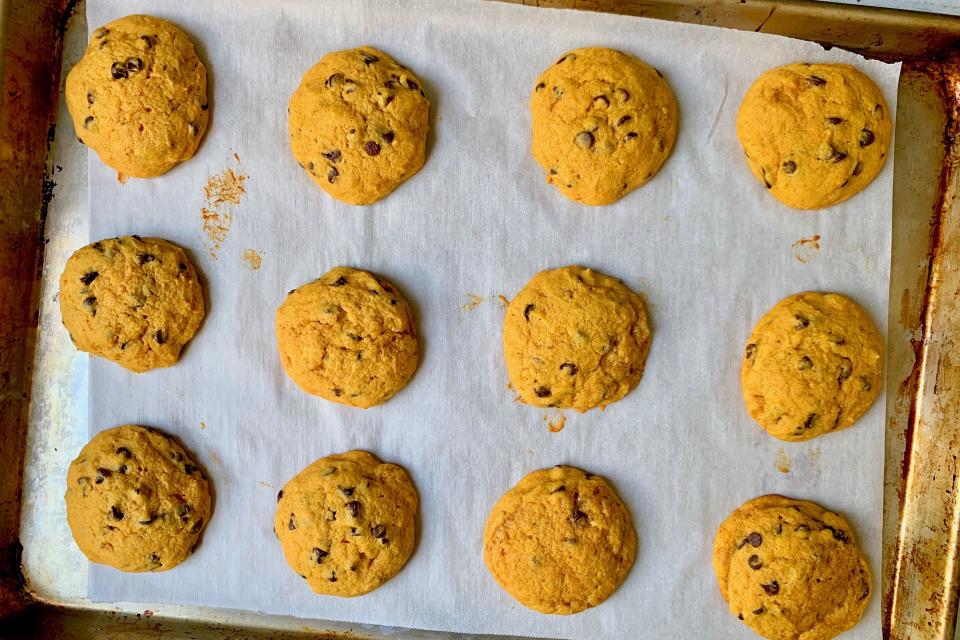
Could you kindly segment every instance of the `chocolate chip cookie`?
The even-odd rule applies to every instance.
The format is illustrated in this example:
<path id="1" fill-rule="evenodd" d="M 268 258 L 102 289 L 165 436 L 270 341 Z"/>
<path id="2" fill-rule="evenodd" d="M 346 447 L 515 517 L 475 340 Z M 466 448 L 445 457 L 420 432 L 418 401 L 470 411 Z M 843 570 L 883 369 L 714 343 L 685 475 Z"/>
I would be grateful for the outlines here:
<path id="1" fill-rule="evenodd" d="M 862 616 L 871 595 L 871 575 L 866 562 L 859 552 L 850 525 L 839 515 L 826 510 L 814 503 L 768 494 L 747 502 L 732 513 L 720 526 L 714 542 L 713 565 L 721 593 L 728 603 L 731 612 L 760 635 L 771 640 L 827 640 L 856 625 Z"/>
<path id="2" fill-rule="evenodd" d="M 833 293 L 806 292 L 791 296 L 779 302 L 759 320 L 748 341 L 741 364 L 741 384 L 743 399 L 750 416 L 772 435 L 782 440 L 799 441 L 849 427 L 865 413 L 877 398 L 882 383 L 883 345 L 878 331 L 864 310 L 846 296 Z"/>
<path id="3" fill-rule="evenodd" d="M 370 592 L 389 580 L 401 570 L 412 553 L 416 534 L 415 518 L 418 507 L 417 493 L 407 473 L 399 466 L 382 462 L 365 451 L 351 451 L 318 459 L 289 481 L 278 494 L 274 528 L 287 562 L 318 594 L 352 597 Z"/>
<path id="4" fill-rule="evenodd" d="M 126 425 L 102 431 L 86 444 L 68 468 L 65 499 L 68 523 L 76 543 L 89 560 L 129 572 L 166 571 L 183 562 L 193 551 L 212 512 L 210 487 L 204 474 L 188 452 L 173 439 L 157 430 L 140 426 Z"/>
<path id="5" fill-rule="evenodd" d="M 103 162 L 124 175 L 145 178 L 157 176 L 193 156 L 206 130 L 209 115 L 208 108 L 206 69 L 199 59 L 189 38 L 181 29 L 166 20 L 144 15 L 130 15 L 95 29 L 83 56 L 68 74 L 65 86 L 66 103 L 79 139 L 95 151 Z"/>
<path id="6" fill-rule="evenodd" d="M 364 271 L 347 267 L 336 267 L 316 280 L 290 292 L 276 313 L 276 332 L 281 362 L 287 374 L 304 392 L 361 409 L 384 403 L 406 385 L 417 369 L 419 353 L 415 323 L 410 307 L 397 290 L 386 280 Z"/>
<path id="7" fill-rule="evenodd" d="M 59 300 L 63 323 L 77 348 L 112 361 L 134 372 L 143 372 L 154 368 L 170 366 L 177 362 L 183 347 L 196 333 L 204 316 L 203 292 L 195 267 L 181 248 L 163 239 L 128 236 L 97 241 L 80 249 L 69 258 L 61 275 Z"/>
<path id="8" fill-rule="evenodd" d="M 771 69 L 760 75 L 747 92 L 740 107 L 737 122 L 737 134 L 753 174 L 780 202 L 797 209 L 820 209 L 844 201 L 867 187 L 883 168 L 891 137 L 892 125 L 889 109 L 879 88 L 869 77 L 850 65 L 798 63 Z"/>
<path id="9" fill-rule="evenodd" d="M 546 179 L 570 199 L 590 205 L 610 204 L 651 179 L 659 170 L 671 152 L 677 131 L 677 107 L 671 90 L 661 72 L 622 52 L 604 48 L 582 48 L 565 53 L 537 79 L 530 101 L 533 155 L 546 172 Z"/>
<path id="10" fill-rule="evenodd" d="M 290 100 L 288 118 L 291 147 L 294 157 L 310 178 L 332 196 L 348 204 L 365 205 L 382 199 L 420 170 L 424 163 L 430 103 L 418 76 L 385 53 L 371 47 L 360 48 L 329 53 L 307 72 Z"/>
<path id="11" fill-rule="evenodd" d="M 500 498 L 491 511 L 484 530 L 484 562 L 499 585 L 524 606 L 546 614 L 573 614 L 601 604 L 622 584 L 635 559 L 637 540 L 627 509 L 613 489 L 600 477 L 569 466 L 559 466 L 530 473 Z"/>
<path id="12" fill-rule="evenodd" d="M 618 401 L 639 384 L 651 340 L 643 301 L 618 280 L 579 266 L 569 266 L 539 273 L 515 296 L 508 306 L 503 326 L 503 347 L 510 383 L 522 402 L 539 407 L 572 408 L 582 412 Z"/>

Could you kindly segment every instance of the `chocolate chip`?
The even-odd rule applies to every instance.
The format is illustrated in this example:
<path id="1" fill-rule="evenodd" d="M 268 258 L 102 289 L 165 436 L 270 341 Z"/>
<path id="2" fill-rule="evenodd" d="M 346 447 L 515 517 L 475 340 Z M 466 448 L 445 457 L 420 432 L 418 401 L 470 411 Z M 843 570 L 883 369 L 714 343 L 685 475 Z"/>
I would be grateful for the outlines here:
<path id="1" fill-rule="evenodd" d="M 171 458 L 175 461 L 179 462 L 183 459 L 183 455 L 179 452 L 175 451 L 171 453 Z"/>
<path id="2" fill-rule="evenodd" d="M 589 149 L 593 146 L 594 142 L 594 137 L 591 133 L 586 131 L 582 131 L 575 136 L 574 142 L 576 146 L 582 149 Z"/>
<path id="3" fill-rule="evenodd" d="M 383 140 L 388 144 L 392 144 L 392 143 L 394 139 L 395 135 L 392 131 L 388 131 L 382 135 Z"/>
<path id="4" fill-rule="evenodd" d="M 804 422 L 803 427 L 805 429 L 810 429 L 815 423 L 818 417 L 817 413 L 810 413 Z"/>
<path id="5" fill-rule="evenodd" d="M 186 522 L 189 518 L 189 514 L 192 510 L 188 504 L 182 504 L 178 511 L 178 517 L 182 522 Z"/>
<path id="6" fill-rule="evenodd" d="M 758 609 L 751 611 L 755 615 L 760 615 L 764 614 L 766 610 L 764 606 L 762 604 Z"/>
<path id="7" fill-rule="evenodd" d="M 557 60 L 555 64 L 558 65 L 562 63 L 567 60 L 569 56 L 567 55 L 565 55 L 561 57 L 561 58 Z"/>
<path id="8" fill-rule="evenodd" d="M 322 564 L 323 559 L 330 554 L 327 551 L 323 550 L 318 547 L 314 547 L 312 550 L 311 555 L 314 562 L 318 564 Z"/>
<path id="9" fill-rule="evenodd" d="M 536 91 L 540 91 L 544 89 L 546 85 L 545 84 L 544 82 L 540 82 L 536 85 L 535 90 Z"/>
<path id="10" fill-rule="evenodd" d="M 869 391 L 872 389 L 872 385 L 869 379 L 865 376 L 859 376 L 862 391 Z"/>
<path id="11" fill-rule="evenodd" d="M 118 521 L 124 519 L 124 513 L 116 506 L 111 506 L 111 515 L 113 519 Z"/>
<path id="12" fill-rule="evenodd" d="M 156 260 L 156 256 L 152 254 L 148 253 L 140 253 L 138 256 L 138 264 L 143 265 Z"/>
<path id="13" fill-rule="evenodd" d="M 166 338 L 164 334 L 163 330 L 159 330 L 154 333 L 154 338 L 157 343 L 161 345 L 166 342 Z"/>
<path id="14" fill-rule="evenodd" d="M 762 535 L 758 532 L 751 532 L 745 539 L 747 543 L 756 548 L 761 546 L 762 542 Z"/>
<path id="15" fill-rule="evenodd" d="M 797 166 L 795 162 L 788 160 L 783 163 L 782 166 L 783 171 L 787 174 L 791 174 L 795 173 Z"/>
<path id="16" fill-rule="evenodd" d="M 124 458 L 129 459 L 132 455 L 129 449 L 125 447 L 120 447 L 115 450 L 115 454 L 116 453 L 123 456 Z"/>
<path id="17" fill-rule="evenodd" d="M 194 136 L 198 134 L 199 130 L 199 128 L 193 123 L 188 123 L 187 127 L 188 133 L 190 136 Z"/>
<path id="18" fill-rule="evenodd" d="M 870 587 L 866 580 L 862 581 L 861 594 L 858 600 L 862 600 L 869 596 L 870 592 Z"/>
<path id="19" fill-rule="evenodd" d="M 334 183 L 339 175 L 339 172 L 336 167 L 331 167 L 328 173 L 327 179 L 330 184 Z"/>
<path id="20" fill-rule="evenodd" d="M 325 84 L 326 87 L 330 88 L 343 82 L 344 78 L 343 74 L 339 73 L 334 73 L 326 79 Z"/>
<path id="21" fill-rule="evenodd" d="M 579 527 L 586 527 L 589 523 L 589 517 L 583 512 L 578 509 L 575 509 L 571 517 L 573 524 Z"/>
<path id="22" fill-rule="evenodd" d="M 828 525 L 824 525 L 824 529 L 830 531 L 835 539 L 840 542 L 845 544 L 849 542 L 849 539 L 845 532 Z"/>
<path id="23" fill-rule="evenodd" d="M 839 117 L 827 117 L 826 120 L 829 124 L 837 125 L 843 122 L 843 119 Z"/>
<path id="24" fill-rule="evenodd" d="M 332 391 L 336 398 L 337 397 L 341 397 L 343 394 L 343 390 L 339 388 L 333 388 Z"/>
<path id="25" fill-rule="evenodd" d="M 337 578 L 335 572 L 332 572 L 330 577 L 327 579 L 331 582 L 336 582 L 337 580 Z"/>
<path id="26" fill-rule="evenodd" d="M 343 286 L 348 283 L 344 276 L 340 276 L 337 280 L 333 282 L 330 286 L 338 287 Z"/>
<path id="27" fill-rule="evenodd" d="M 529 322 L 531 310 L 532 312 L 535 308 L 535 305 L 531 303 L 525 306 L 523 314 L 525 319 L 525 320 Z"/>
<path id="28" fill-rule="evenodd" d="M 778 582 L 775 580 L 769 583 L 765 583 L 761 584 L 761 586 L 765 592 L 769 595 L 773 596 L 778 594 L 780 588 Z"/>
<path id="29" fill-rule="evenodd" d="M 829 145 L 830 153 L 825 159 L 827 161 L 833 163 L 837 163 L 842 161 L 848 157 L 848 154 L 835 148 L 833 145 Z"/>
<path id="30" fill-rule="evenodd" d="M 838 367 L 838 383 L 842 384 L 846 380 L 849 378 L 852 372 L 852 363 L 850 359 L 845 357 L 841 357 L 841 362 Z"/>
<path id="31" fill-rule="evenodd" d="M 794 327 L 796 330 L 800 330 L 804 329 L 808 327 L 810 323 L 809 319 L 801 315 L 795 314 L 794 317 L 795 322 Z"/>
<path id="32" fill-rule="evenodd" d="M 541 386 L 534 389 L 534 392 L 537 397 L 542 398 L 551 397 L 551 390 L 549 387 Z"/>
<path id="33" fill-rule="evenodd" d="M 118 472 L 121 474 L 124 474 L 128 471 L 128 467 L 125 463 L 118 468 Z"/>
<path id="34" fill-rule="evenodd" d="M 337 149 L 320 153 L 324 158 L 331 162 L 336 163 L 341 159 L 341 151 Z"/>
<path id="35" fill-rule="evenodd" d="M 181 272 L 185 271 L 187 267 L 186 268 L 186 264 L 181 262 L 182 263 L 178 263 L 178 270 Z"/>
<path id="36" fill-rule="evenodd" d="M 364 64 L 367 65 L 377 62 L 381 59 L 371 54 L 362 51 L 361 55 L 361 59 Z"/>
<path id="37" fill-rule="evenodd" d="M 805 370 L 810 369 L 813 365 L 812 360 L 807 356 L 802 356 L 798 361 L 797 366 L 798 370 Z"/>
<path id="38" fill-rule="evenodd" d="M 161 561 L 159 555 L 155 553 L 151 553 L 148 557 L 148 560 L 152 566 L 161 566 Z"/>
<path id="39" fill-rule="evenodd" d="M 90 116 L 86 117 L 83 124 L 84 128 L 88 128 L 95 122 L 95 118 L 93 116 Z"/>
<path id="40" fill-rule="evenodd" d="M 863 129 L 860 133 L 859 138 L 859 147 L 864 148 L 870 146 L 875 140 L 875 136 L 872 131 L 867 129 Z"/>
<path id="41" fill-rule="evenodd" d="M 808 536 L 810 532 L 810 528 L 806 525 L 801 524 L 796 526 L 794 530 L 800 537 L 804 538 Z"/>
<path id="42" fill-rule="evenodd" d="M 100 39 L 104 37 L 109 34 L 109 29 L 102 27 L 98 27 L 93 33 L 94 38 Z"/>
<path id="43" fill-rule="evenodd" d="M 357 528 L 355 527 L 350 527 L 350 535 L 354 537 L 359 536 L 360 534 Z"/>
<path id="44" fill-rule="evenodd" d="M 816 75 L 812 75 L 807 77 L 807 81 L 810 85 L 815 86 L 823 86 L 828 83 L 826 80 Z"/>
<path id="45" fill-rule="evenodd" d="M 381 148 L 379 144 L 373 141 L 369 141 L 364 144 L 364 149 L 369 156 L 375 156 L 379 154 L 381 150 Z"/>
<path id="46" fill-rule="evenodd" d="M 371 528 L 371 533 L 375 539 L 383 539 L 386 534 L 386 526 L 382 524 L 377 524 Z"/>
<path id="47" fill-rule="evenodd" d="M 627 90 L 622 88 L 617 88 L 615 93 L 620 102 L 623 103 L 627 102 L 630 98 L 630 94 Z"/>
<path id="48" fill-rule="evenodd" d="M 559 368 L 562 371 L 566 369 L 569 375 L 574 376 L 578 374 L 579 368 L 576 364 L 572 363 L 562 363 Z"/>
<path id="49" fill-rule="evenodd" d="M 353 487 L 346 487 L 338 486 L 338 487 L 345 497 L 350 497 L 353 495 L 355 488 Z"/>
<path id="50" fill-rule="evenodd" d="M 114 62 L 111 67 L 111 72 L 112 78 L 116 80 L 123 79 L 128 77 L 128 73 L 125 66 L 122 62 Z"/>
<path id="51" fill-rule="evenodd" d="M 638 137 L 638 134 L 635 132 L 630 132 L 625 136 L 625 140 L 630 140 L 634 139 Z"/>
<path id="52" fill-rule="evenodd" d="M 81 283 L 85 285 L 89 285 L 98 277 L 99 273 L 96 271 L 90 271 L 80 277 Z"/>
<path id="53" fill-rule="evenodd" d="M 277 496 L 277 502 L 279 502 L 282 498 L 284 493 L 283 489 L 282 489 L 278 491 Z"/>
<path id="54" fill-rule="evenodd" d="M 138 521 L 138 524 L 143 525 L 149 525 L 153 523 L 156 519 L 156 515 L 150 514 L 147 520 L 142 520 Z"/>
<path id="55" fill-rule="evenodd" d="M 361 505 L 359 501 L 354 500 L 346 503 L 344 507 L 350 514 L 351 516 L 356 517 L 359 515 L 361 509 Z"/>
<path id="56" fill-rule="evenodd" d="M 186 464 L 183 469 L 186 474 L 188 475 L 192 475 L 192 473 L 196 471 L 196 467 L 192 465 L 188 464 Z"/>
<path id="57" fill-rule="evenodd" d="M 615 123 L 617 127 L 621 126 L 631 121 L 633 118 L 629 115 L 625 115 L 618 119 L 619 120 Z"/>
<path id="58" fill-rule="evenodd" d="M 748 565 L 751 569 L 756 570 L 762 569 L 763 564 L 759 556 L 753 553 L 748 559 Z"/>
<path id="59" fill-rule="evenodd" d="M 140 58 L 135 57 L 133 58 L 128 58 L 125 63 L 125 67 L 128 73 L 131 74 L 136 73 L 142 70 L 144 65 Z"/>
<path id="60" fill-rule="evenodd" d="M 150 49 L 154 47 L 155 43 L 155 39 L 148 35 L 140 35 L 140 40 L 144 42 L 146 49 Z"/>
<path id="61" fill-rule="evenodd" d="M 88 105 L 93 105 L 95 100 L 95 96 L 91 91 L 86 94 Z"/>
<path id="62" fill-rule="evenodd" d="M 336 521 L 336 516 L 337 512 L 335 510 L 331 509 L 329 507 L 326 509 L 328 513 L 328 517 L 325 519 L 329 522 Z"/>
<path id="63" fill-rule="evenodd" d="M 602 108 L 607 108 L 609 105 L 609 100 L 605 95 L 600 95 L 595 97 L 593 101 L 594 103 Z"/>
<path id="64" fill-rule="evenodd" d="M 750 343 L 746 346 L 745 353 L 745 357 L 748 359 L 752 358 L 755 356 L 757 349 L 757 345 L 754 343 Z"/>
<path id="65" fill-rule="evenodd" d="M 288 529 L 291 530 L 296 530 L 296 525 L 295 518 L 294 514 L 291 513 L 289 518 L 288 525 Z"/>
<path id="66" fill-rule="evenodd" d="M 743 619 L 744 621 L 744 617 L 742 613 L 738 613 L 738 619 L 742 621 Z"/>
<path id="67" fill-rule="evenodd" d="M 852 176 L 857 176 L 861 174 L 862 170 L 862 163 L 858 161 L 855 166 L 852 172 Z"/>
<path id="68" fill-rule="evenodd" d="M 201 518 L 194 523 L 195 524 L 191 527 L 190 532 L 195 534 L 199 532 L 203 526 L 204 520 Z"/>
<path id="69" fill-rule="evenodd" d="M 108 478 L 112 476 L 112 472 L 110 470 L 103 468 L 97 468 L 97 474 L 95 478 L 95 484 L 101 484 L 105 478 Z"/>
<path id="70" fill-rule="evenodd" d="M 552 494 L 565 491 L 566 489 L 565 485 L 561 485 L 551 491 L 550 493 Z"/>

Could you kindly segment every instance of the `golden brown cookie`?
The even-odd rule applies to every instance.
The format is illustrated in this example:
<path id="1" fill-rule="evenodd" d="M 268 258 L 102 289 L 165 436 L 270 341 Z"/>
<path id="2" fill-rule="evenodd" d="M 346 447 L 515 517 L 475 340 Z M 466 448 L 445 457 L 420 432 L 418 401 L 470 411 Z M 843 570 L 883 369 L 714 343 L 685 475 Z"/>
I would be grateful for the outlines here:
<path id="1" fill-rule="evenodd" d="M 183 562 L 193 551 L 212 512 L 211 492 L 207 479 L 191 456 L 173 439 L 157 430 L 140 426 L 126 425 L 102 431 L 87 443 L 69 467 L 65 497 L 68 523 L 76 543 L 89 560 L 129 572 L 166 571 Z"/>
<path id="2" fill-rule="evenodd" d="M 882 382 L 883 352 L 882 339 L 866 312 L 850 299 L 835 293 L 804 292 L 785 298 L 764 315 L 754 328 L 745 349 L 740 375 L 743 399 L 750 416 L 772 435 L 782 440 L 799 441 L 849 427 L 867 411 L 878 396 Z"/>
<path id="3" fill-rule="evenodd" d="M 737 122 L 737 134 L 752 172 L 777 199 L 788 206 L 798 209 L 820 209 L 844 201 L 868 186 L 883 168 L 891 137 L 892 125 L 889 110 L 880 90 L 870 78 L 850 65 L 798 63 L 771 69 L 760 75 L 747 92 L 740 107 Z"/>
<path id="4" fill-rule="evenodd" d="M 768 494 L 747 502 L 732 513 L 720 526 L 714 542 L 713 565 L 721 593 L 728 603 L 731 612 L 760 635 L 771 640 L 827 640 L 856 625 L 862 616 L 871 595 L 871 573 L 857 546 L 851 528 L 841 516 L 826 510 L 814 503 Z"/>
<path id="5" fill-rule="evenodd" d="M 661 72 L 625 53 L 605 48 L 582 48 L 566 53 L 538 78 L 530 101 L 533 155 L 547 173 L 546 179 L 572 200 L 590 205 L 610 204 L 651 179 L 669 156 L 675 140 L 677 125 L 677 107 L 671 90 Z"/>
<path id="6" fill-rule="evenodd" d="M 642 300 L 618 280 L 578 265 L 539 272 L 513 299 L 507 309 L 503 331 L 503 348 L 511 385 L 522 402 L 541 407 L 572 408 L 582 412 L 618 401 L 638 385 L 642 375 L 651 337 Z"/>
<path id="7" fill-rule="evenodd" d="M 415 518 L 418 507 L 417 493 L 407 473 L 399 466 L 382 462 L 365 451 L 351 451 L 318 459 L 289 481 L 279 493 L 274 528 L 287 562 L 318 594 L 352 597 L 370 592 L 389 580 L 402 569 L 412 552 L 416 535 Z"/>
<path id="8" fill-rule="evenodd" d="M 208 109 L 206 71 L 187 35 L 179 28 L 168 21 L 145 15 L 130 15 L 98 28 L 94 31 L 84 55 L 68 74 L 65 87 L 66 102 L 79 139 L 94 150 L 105 164 L 128 176 L 146 178 L 163 174 L 177 164 L 193 156 L 207 127 Z"/>
<path id="9" fill-rule="evenodd" d="M 384 403 L 406 385 L 415 372 L 418 362 L 418 344 L 414 319 L 409 305 L 390 283 L 367 272 L 347 267 L 336 267 L 316 280 L 290 292 L 276 313 L 276 331 L 281 361 L 287 374 L 304 392 L 361 409 Z"/>
<path id="10" fill-rule="evenodd" d="M 180 247 L 162 239 L 128 236 L 97 241 L 78 250 L 69 258 L 61 275 L 59 299 L 63 323 L 78 349 L 111 360 L 132 371 L 140 372 L 176 364 L 183 346 L 196 334 L 204 315 L 203 293 L 196 269 Z"/>
<path id="11" fill-rule="evenodd" d="M 312 180 L 332 196 L 348 204 L 363 205 L 382 199 L 417 172 L 424 164 L 430 102 L 425 96 L 420 79 L 411 71 L 372 46 L 328 53 L 305 74 L 300 85 L 291 98 L 288 113 L 288 121 L 292 154 Z"/>
<path id="12" fill-rule="evenodd" d="M 569 466 L 558 466 L 530 473 L 500 498 L 491 511 L 484 530 L 484 562 L 499 585 L 524 606 L 546 614 L 573 614 L 601 604 L 621 585 L 634 562 L 637 543 L 636 534 L 625 506 L 613 489 L 600 477 Z"/>

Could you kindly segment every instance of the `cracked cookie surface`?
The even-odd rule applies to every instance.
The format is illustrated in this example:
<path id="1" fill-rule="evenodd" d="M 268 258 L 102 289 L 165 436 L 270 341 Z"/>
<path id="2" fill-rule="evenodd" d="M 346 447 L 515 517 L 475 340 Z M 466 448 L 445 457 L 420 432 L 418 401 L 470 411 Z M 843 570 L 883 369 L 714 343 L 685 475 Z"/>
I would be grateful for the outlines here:
<path id="1" fill-rule="evenodd" d="M 288 482 L 278 494 L 274 528 L 287 563 L 318 594 L 352 597 L 370 592 L 396 575 L 411 556 L 416 536 L 415 518 L 418 507 L 418 495 L 406 471 L 397 465 L 381 462 L 366 451 L 352 451 L 316 460 Z"/>
<path id="2" fill-rule="evenodd" d="M 99 155 L 101 161 L 125 175 L 146 178 L 163 174 L 177 164 L 193 156 L 207 127 L 209 116 L 206 71 L 187 35 L 174 24 L 151 16 L 131 15 L 107 24 L 94 31 L 84 55 L 68 74 L 65 86 L 65 99 L 78 137 Z"/>
<path id="3" fill-rule="evenodd" d="M 409 304 L 388 281 L 367 272 L 347 267 L 336 267 L 316 280 L 290 292 L 276 313 L 276 333 L 282 365 L 290 378 L 305 392 L 332 401 L 356 407 L 367 408 L 385 402 L 407 384 L 417 368 L 419 354 L 415 323 Z"/>
<path id="4" fill-rule="evenodd" d="M 879 88 L 870 78 L 850 65 L 797 63 L 771 69 L 760 75 L 747 92 L 740 107 L 737 120 L 737 135 L 747 157 L 748 165 L 755 176 L 782 203 L 795 209 L 820 209 L 844 201 L 867 187 L 883 168 L 891 137 L 892 125 L 888 107 Z"/>
<path id="5" fill-rule="evenodd" d="M 348 204 L 365 205 L 382 199 L 420 170 L 424 163 L 430 101 L 426 98 L 421 80 L 411 71 L 382 51 L 367 46 L 329 53 L 307 72 L 291 98 L 287 115 L 292 154 L 311 179 L 330 195 Z"/>
<path id="6" fill-rule="evenodd" d="M 196 333 L 204 316 L 203 294 L 196 268 L 180 247 L 162 239 L 128 236 L 101 240 L 79 249 L 69 258 L 61 275 L 59 301 L 63 323 L 78 349 L 113 361 L 131 371 L 140 372 L 176 364 L 183 347 Z"/>
<path id="7" fill-rule="evenodd" d="M 871 595 L 871 573 L 858 549 L 850 526 L 840 515 L 826 510 L 812 502 L 792 499 L 776 495 L 767 495 L 749 501 L 737 509 L 720 525 L 714 541 L 713 565 L 721 593 L 729 605 L 731 612 L 760 635 L 771 640 L 827 640 L 856 625 L 862 616 Z"/>
<path id="8" fill-rule="evenodd" d="M 530 101 L 533 155 L 546 172 L 546 179 L 571 200 L 590 205 L 604 205 L 614 202 L 652 178 L 669 156 L 675 140 L 677 127 L 677 106 L 671 90 L 661 72 L 629 55 L 607 48 L 583 48 L 567 52 L 537 79 Z"/>
<path id="9" fill-rule="evenodd" d="M 508 306 L 503 327 L 503 347 L 510 383 L 522 402 L 539 407 L 572 408 L 582 412 L 617 401 L 637 386 L 642 376 L 651 338 L 643 301 L 618 280 L 579 266 L 568 266 L 537 273 L 513 299 Z"/>
<path id="10" fill-rule="evenodd" d="M 189 453 L 174 440 L 157 430 L 134 425 L 125 425 L 100 432 L 85 445 L 68 469 L 65 499 L 68 523 L 77 545 L 90 560 L 129 572 L 166 571 L 183 562 L 193 551 L 212 512 L 211 492 L 207 479 Z"/>
<path id="11" fill-rule="evenodd" d="M 764 315 L 755 326 L 745 348 L 740 374 L 743 399 L 750 416 L 773 436 L 786 441 L 800 441 L 849 427 L 865 413 L 877 398 L 882 383 L 883 349 L 882 340 L 876 328 L 864 310 L 847 297 L 833 293 L 804 292 L 785 298 Z"/>
<path id="12" fill-rule="evenodd" d="M 634 562 L 637 544 L 636 534 L 625 505 L 603 478 L 569 466 L 559 466 L 530 473 L 499 499 L 490 512 L 484 531 L 484 562 L 499 585 L 524 606 L 547 614 L 573 614 L 601 604 L 621 585 Z"/>

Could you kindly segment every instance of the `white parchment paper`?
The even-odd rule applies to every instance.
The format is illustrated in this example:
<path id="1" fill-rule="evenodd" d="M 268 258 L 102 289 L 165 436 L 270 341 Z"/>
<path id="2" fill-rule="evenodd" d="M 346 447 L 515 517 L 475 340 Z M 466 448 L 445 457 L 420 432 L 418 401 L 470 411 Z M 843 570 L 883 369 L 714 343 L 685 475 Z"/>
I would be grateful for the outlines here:
<path id="1" fill-rule="evenodd" d="M 216 510 L 195 556 L 169 573 L 130 575 L 92 565 L 88 590 L 94 600 L 193 604 L 417 628 L 574 638 L 657 638 L 753 638 L 753 633 L 728 613 L 711 572 L 711 548 L 715 527 L 741 502 L 770 491 L 815 500 L 850 517 L 879 584 L 885 401 L 881 400 L 853 428 L 798 445 L 776 442 L 751 421 L 741 404 L 738 377 L 741 351 L 754 321 L 780 298 L 806 289 L 842 291 L 864 305 L 885 334 L 891 233 L 892 160 L 865 193 L 819 214 L 794 212 L 778 204 L 749 173 L 733 131 L 738 105 L 750 82 L 765 68 L 798 60 L 851 62 L 873 76 L 894 112 L 899 68 L 779 37 L 615 16 L 459 0 L 194 2 L 87 0 L 90 29 L 131 12 L 149 13 L 174 20 L 192 35 L 211 74 L 212 126 L 196 157 L 158 179 L 120 182 L 91 154 L 92 239 L 129 233 L 165 237 L 189 249 L 208 282 L 209 316 L 177 366 L 136 376 L 98 358 L 91 361 L 91 432 L 128 422 L 157 426 L 179 436 L 207 468 L 216 491 Z M 676 149 L 657 177 L 613 206 L 592 209 L 570 202 L 549 186 L 529 153 L 528 99 L 538 74 L 569 48 L 599 44 L 627 51 L 662 70 L 677 96 L 681 119 Z M 605 411 L 569 415 L 564 431 L 550 434 L 544 412 L 513 402 L 502 359 L 500 293 L 511 298 L 536 271 L 574 262 L 618 277 L 646 297 L 655 337 L 640 387 Z M 631 510 L 640 541 L 637 562 L 621 589 L 603 605 L 573 617 L 544 616 L 521 607 L 496 585 L 483 566 L 481 536 L 488 509 L 527 472 L 559 463 L 573 464 L 608 477 Z M 429 157 L 423 170 L 380 204 L 358 209 L 335 202 L 308 180 L 289 153 L 285 107 L 302 74 L 327 51 L 369 44 L 385 49 L 421 76 L 433 105 Z M 419 543 L 406 569 L 376 592 L 353 600 L 316 596 L 285 563 L 271 530 L 277 489 L 316 457 L 361 447 L 409 469 L 423 500 Z M 374 270 L 399 285 L 415 309 L 422 341 L 422 364 L 409 386 L 384 406 L 362 412 L 302 394 L 281 370 L 274 340 L 273 313 L 288 291 L 341 263 Z M 200 215 L 207 178 L 229 168 L 250 177 L 216 260 L 208 252 Z M 847 638 L 874 638 L 880 631 L 880 602 L 875 595 L 864 620 Z M 247 248 L 260 252 L 263 267 L 254 271 L 242 257 Z M 819 234 L 820 251 L 792 245 Z M 470 293 L 485 299 L 470 310 Z"/>

